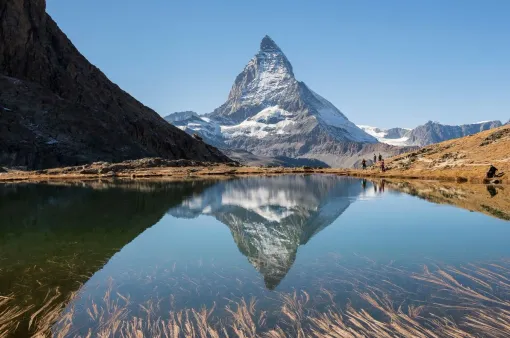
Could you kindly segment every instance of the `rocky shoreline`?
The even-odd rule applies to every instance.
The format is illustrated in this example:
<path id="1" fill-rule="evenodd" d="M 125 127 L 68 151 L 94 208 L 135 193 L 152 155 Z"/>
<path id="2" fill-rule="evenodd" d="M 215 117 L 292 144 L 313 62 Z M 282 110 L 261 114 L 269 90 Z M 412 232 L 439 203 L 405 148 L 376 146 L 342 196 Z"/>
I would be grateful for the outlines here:
<path id="1" fill-rule="evenodd" d="M 243 166 L 237 162 L 221 163 L 204 162 L 188 160 L 170 160 L 159 158 L 146 158 L 137 160 L 131 160 L 117 163 L 99 162 L 84 165 L 33 171 L 29 171 L 5 168 L 0 168 L 0 183 L 15 182 L 30 182 L 79 180 L 120 179 L 134 180 L 141 179 L 176 179 L 235 176 L 277 175 L 296 174 L 331 174 L 345 176 L 372 178 L 379 178 L 432 180 L 462 183 L 466 182 L 475 183 L 487 183 L 504 184 L 507 180 L 503 177 L 491 182 L 487 182 L 484 178 L 484 173 L 483 169 L 467 171 L 447 169 L 431 171 L 423 170 L 405 170 L 401 168 L 390 168 L 385 173 L 374 167 L 365 170 L 340 168 L 300 167 L 291 168 L 279 167 L 251 167 Z"/>

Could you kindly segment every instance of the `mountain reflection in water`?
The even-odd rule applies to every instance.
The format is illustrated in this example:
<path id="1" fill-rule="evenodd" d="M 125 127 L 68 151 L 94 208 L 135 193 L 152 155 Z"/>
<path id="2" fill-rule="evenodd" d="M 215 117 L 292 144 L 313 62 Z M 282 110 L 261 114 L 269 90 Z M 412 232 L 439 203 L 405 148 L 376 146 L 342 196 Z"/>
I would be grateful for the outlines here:
<path id="1" fill-rule="evenodd" d="M 438 262 L 468 266 L 474 262 L 489 262 L 510 256 L 507 240 L 510 235 L 507 219 L 509 207 L 508 191 L 502 186 L 491 187 L 421 182 L 399 182 L 387 180 L 367 180 L 325 175 L 296 175 L 234 179 L 173 182 L 104 182 L 0 185 L 0 296 L 9 296 L 12 304 L 30 309 L 13 326 L 17 328 L 14 336 L 25 337 L 35 333 L 28 328 L 32 314 L 51 319 L 47 323 L 55 333 L 67 325 L 66 318 L 72 318 L 72 330 L 83 336 L 98 334 L 105 323 L 99 318 L 92 318 L 89 311 L 99 305 L 107 312 L 115 304 L 121 304 L 123 316 L 143 316 L 143 305 L 158 304 L 152 315 L 162 316 L 186 309 L 215 308 L 216 320 L 228 319 L 230 309 L 242 300 L 257 299 L 257 307 L 268 316 L 264 322 L 269 328 L 277 324 L 282 311 L 281 297 L 296 291 L 308 296 L 314 312 L 325 305 L 361 305 L 357 287 L 378 285 L 384 291 L 383 282 L 399 283 L 401 275 L 383 276 L 388 272 L 396 272 L 413 277 L 425 263 Z M 418 286 L 410 288 L 420 302 L 430 302 L 428 289 Z M 396 302 L 404 301 L 398 285 L 393 296 Z M 441 206 L 434 203 L 449 204 L 460 208 Z M 463 209 L 476 210 L 481 213 L 470 213 Z"/>
<path id="2" fill-rule="evenodd" d="M 305 244 L 316 234 L 336 220 L 362 192 L 362 185 L 358 184 L 359 180 L 346 179 L 324 176 L 289 176 L 254 178 L 221 182 L 207 189 L 201 194 L 185 200 L 180 205 L 169 210 L 168 214 L 180 218 L 195 218 L 202 214 L 212 216 L 230 228 L 234 240 L 242 254 L 246 256 L 252 265 L 263 275 L 266 287 L 272 291 L 286 275 L 294 262 L 299 245 Z"/>

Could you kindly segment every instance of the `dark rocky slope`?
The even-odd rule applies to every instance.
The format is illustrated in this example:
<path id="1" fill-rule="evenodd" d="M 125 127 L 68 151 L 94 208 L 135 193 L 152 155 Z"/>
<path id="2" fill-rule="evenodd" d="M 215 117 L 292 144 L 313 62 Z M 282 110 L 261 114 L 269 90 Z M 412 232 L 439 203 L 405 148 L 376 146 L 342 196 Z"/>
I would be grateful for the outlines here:
<path id="1" fill-rule="evenodd" d="M 73 165 L 96 161 L 118 161 L 143 157 L 159 156 L 174 159 L 180 158 L 207 161 L 228 161 L 227 157 L 215 148 L 197 140 L 167 123 L 156 113 L 136 100 L 113 83 L 98 69 L 85 59 L 45 11 L 46 4 L 45 0 L 0 0 L 0 76 L 0 134 L 0 165 L 23 166 L 30 168 L 42 168 L 65 165 Z"/>

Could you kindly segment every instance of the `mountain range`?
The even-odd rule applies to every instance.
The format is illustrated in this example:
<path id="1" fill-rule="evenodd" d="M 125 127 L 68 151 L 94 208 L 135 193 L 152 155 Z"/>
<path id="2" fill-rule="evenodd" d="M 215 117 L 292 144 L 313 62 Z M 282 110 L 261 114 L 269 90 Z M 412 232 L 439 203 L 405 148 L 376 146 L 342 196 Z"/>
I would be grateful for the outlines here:
<path id="1" fill-rule="evenodd" d="M 195 139 L 164 121 L 157 113 L 142 104 L 113 83 L 81 54 L 46 12 L 46 2 L 42 0 L 1 0 L 0 8 L 0 165 L 21 167 L 35 169 L 89 163 L 95 161 L 108 161 L 113 162 L 144 157 L 160 156 L 170 159 L 187 159 L 225 162 L 230 160 L 215 148 Z"/>
<path id="2" fill-rule="evenodd" d="M 263 38 L 258 52 L 236 78 L 225 103 L 205 116 L 190 111 L 172 114 L 165 118 L 169 123 L 113 83 L 81 54 L 47 13 L 45 0 L 3 0 L 0 9 L 0 166 L 34 169 L 85 164 L 96 161 L 116 162 L 147 157 L 161 157 L 169 159 L 187 159 L 214 162 L 227 162 L 233 159 L 246 163 L 299 166 L 303 165 L 345 167 L 358 166 L 362 158 L 371 158 L 373 153 L 379 153 L 386 157 L 411 150 L 410 146 L 423 145 L 450 137 L 457 137 L 487 128 L 474 126 L 448 130 L 427 124 L 425 128 L 409 131 L 399 128 L 385 131 L 358 127 L 331 103 L 295 78 L 292 66 L 284 53 L 269 36 Z M 197 133 L 202 139 L 188 135 Z"/>
<path id="3" fill-rule="evenodd" d="M 225 103 L 210 113 L 202 116 L 190 111 L 174 113 L 165 117 L 168 122 L 191 134 L 196 133 L 208 143 L 228 152 L 240 150 L 265 158 L 292 159 L 319 161 L 325 165 L 350 167 L 360 160 L 363 155 L 370 156 L 375 152 L 380 153 L 385 156 L 397 154 L 407 150 L 382 143 L 353 123 L 331 103 L 308 87 L 305 83 L 297 80 L 290 62 L 283 52 L 269 36 L 265 36 L 261 42 L 259 51 L 248 63 L 243 70 L 236 78 Z"/>
<path id="4" fill-rule="evenodd" d="M 306 244 L 311 238 L 338 218 L 362 192 L 362 186 L 347 179 L 340 180 L 334 176 L 316 176 L 285 176 L 252 178 L 219 182 L 201 193 L 187 199 L 169 210 L 168 214 L 180 218 L 195 218 L 201 215 L 211 216 L 228 226 L 239 249 L 263 276 L 267 288 L 273 290 L 287 274 L 294 262 L 299 246 Z"/>
<path id="5" fill-rule="evenodd" d="M 357 125 L 364 131 L 377 138 L 379 142 L 385 143 L 398 146 L 424 146 L 470 135 L 483 131 L 495 128 L 502 126 L 501 121 L 484 121 L 470 124 L 460 125 L 444 125 L 437 122 L 430 121 L 413 129 L 401 128 L 396 128 L 384 129 L 362 125 Z"/>

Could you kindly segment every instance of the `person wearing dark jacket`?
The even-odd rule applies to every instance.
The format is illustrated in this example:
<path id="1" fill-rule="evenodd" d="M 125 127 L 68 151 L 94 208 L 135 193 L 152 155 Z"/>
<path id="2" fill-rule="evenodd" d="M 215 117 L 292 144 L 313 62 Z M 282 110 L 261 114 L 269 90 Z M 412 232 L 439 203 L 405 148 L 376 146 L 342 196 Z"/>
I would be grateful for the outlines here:
<path id="1" fill-rule="evenodd" d="M 489 178 L 494 178 L 498 169 L 491 164 L 489 170 L 487 172 L 486 177 Z"/>

